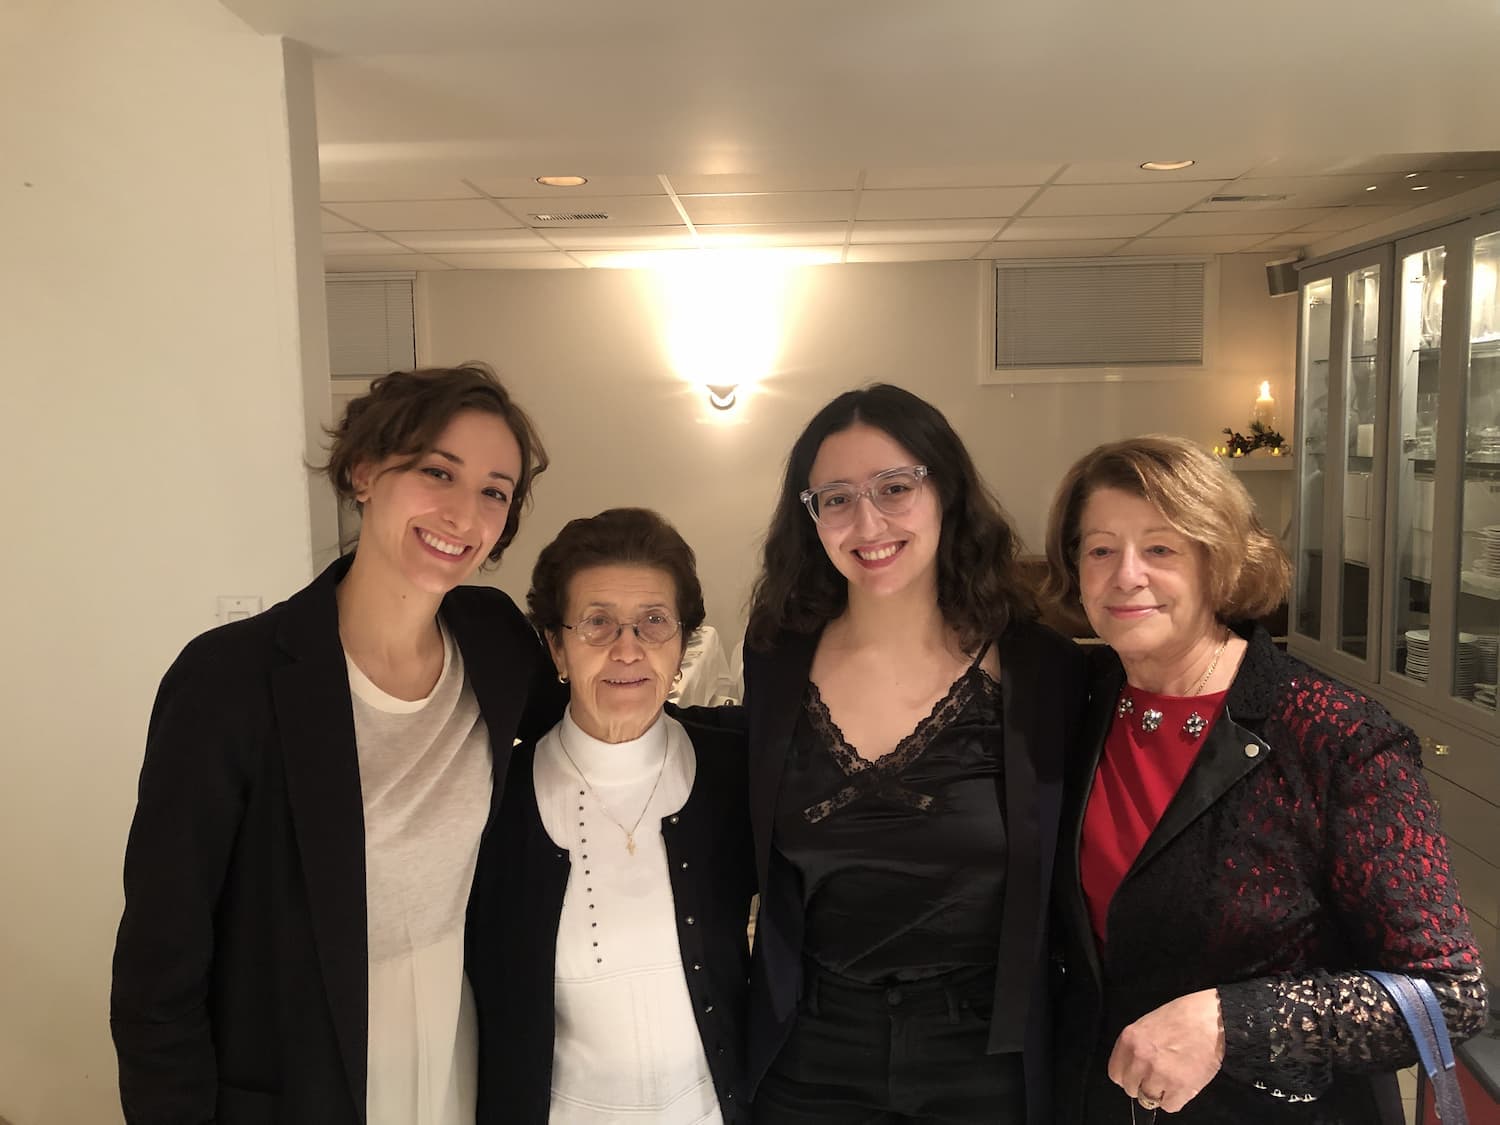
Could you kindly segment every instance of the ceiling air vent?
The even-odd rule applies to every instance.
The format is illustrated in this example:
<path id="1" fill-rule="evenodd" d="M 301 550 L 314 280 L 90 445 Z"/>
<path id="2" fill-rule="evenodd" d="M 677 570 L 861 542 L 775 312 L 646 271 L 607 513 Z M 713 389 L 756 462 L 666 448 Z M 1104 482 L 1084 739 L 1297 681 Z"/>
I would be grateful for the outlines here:
<path id="1" fill-rule="evenodd" d="M 1215 195 L 1209 198 L 1212 203 L 1264 203 L 1281 202 L 1289 197 L 1285 194 L 1261 194 L 1229 195 Z"/>
<path id="2" fill-rule="evenodd" d="M 597 221 L 608 220 L 610 216 L 604 212 L 547 212 L 543 213 L 531 213 L 530 218 L 539 222 Z"/>

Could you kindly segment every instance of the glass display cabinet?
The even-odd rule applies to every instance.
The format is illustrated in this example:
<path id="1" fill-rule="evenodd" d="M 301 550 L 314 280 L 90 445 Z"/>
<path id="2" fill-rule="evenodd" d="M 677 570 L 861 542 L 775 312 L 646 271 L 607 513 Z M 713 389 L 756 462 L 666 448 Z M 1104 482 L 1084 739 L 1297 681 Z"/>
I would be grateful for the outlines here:
<path id="1" fill-rule="evenodd" d="M 1288 647 L 1296 656 L 1376 697 L 1421 737 L 1429 783 L 1441 805 L 1454 865 L 1491 971 L 1500 966 L 1500 717 L 1496 708 L 1497 650 L 1500 646 L 1500 242 L 1500 213 L 1489 213 L 1304 268 L 1301 273 L 1298 354 L 1294 575 Z"/>

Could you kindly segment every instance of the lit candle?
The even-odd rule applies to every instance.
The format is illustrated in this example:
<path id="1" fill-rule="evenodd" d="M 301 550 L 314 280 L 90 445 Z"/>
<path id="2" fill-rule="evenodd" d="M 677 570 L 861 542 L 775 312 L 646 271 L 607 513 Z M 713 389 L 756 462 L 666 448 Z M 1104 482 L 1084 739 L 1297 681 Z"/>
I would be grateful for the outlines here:
<path id="1" fill-rule="evenodd" d="M 1252 414 L 1252 420 L 1260 423 L 1269 429 L 1275 429 L 1275 401 L 1270 391 L 1269 381 L 1261 381 L 1259 389 L 1259 394 L 1254 403 Z"/>

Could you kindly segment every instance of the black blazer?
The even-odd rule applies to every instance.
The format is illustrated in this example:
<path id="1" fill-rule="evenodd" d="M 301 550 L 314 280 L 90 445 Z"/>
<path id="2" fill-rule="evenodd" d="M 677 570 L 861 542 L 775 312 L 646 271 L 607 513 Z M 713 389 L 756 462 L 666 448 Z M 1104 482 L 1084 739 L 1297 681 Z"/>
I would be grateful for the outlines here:
<path id="1" fill-rule="evenodd" d="M 570 854 L 550 839 L 541 821 L 533 780 L 534 744 L 516 748 L 499 817 L 482 848 L 466 934 L 468 971 L 479 1015 L 480 1049 L 478 1122 L 482 1125 L 545 1125 L 549 1118 L 555 1027 L 554 988 L 557 930 L 571 868 Z M 679 949 L 703 1045 L 725 1123 L 748 1121 L 743 1029 L 748 973 L 747 921 L 755 888 L 745 784 L 744 734 L 685 723 L 697 759 L 693 788 L 682 810 L 661 820 L 677 919 Z"/>
<path id="2" fill-rule="evenodd" d="M 254 618 L 212 630 L 189 643 L 162 681 L 150 721 L 137 807 L 124 858 L 125 906 L 114 957 L 110 1020 L 118 1056 L 122 1105 L 129 1125 L 217 1122 L 221 1125 L 355 1125 L 365 1119 L 368 1002 L 363 811 L 349 684 L 338 628 L 335 588 L 353 556 L 338 560 L 303 590 Z M 560 711 L 545 651 L 516 606 L 499 590 L 462 586 L 445 597 L 440 614 L 456 641 L 490 736 L 494 762 L 494 813 L 517 729 L 548 726 Z M 535 717 L 522 719 L 534 686 L 540 690 Z"/>
<path id="3" fill-rule="evenodd" d="M 1455 1042 L 1472 1034 L 1484 1021 L 1484 994 L 1477 948 L 1449 868 L 1446 843 L 1421 771 L 1415 735 L 1369 699 L 1276 649 L 1264 628 L 1240 628 L 1249 643 L 1217 723 L 1207 732 L 1189 772 L 1110 902 L 1108 949 L 1097 949 L 1080 882 L 1079 853 L 1083 817 L 1125 675 L 1113 651 L 1098 649 L 1081 751 L 1071 763 L 1059 866 L 1060 933 L 1068 968 L 1059 1022 L 1059 1122 L 1116 1125 L 1129 1117 L 1129 1100 L 1106 1076 L 1107 1061 L 1120 1030 L 1156 1007 L 1197 990 L 1219 989 L 1227 1051 L 1219 1074 L 1172 1120 L 1187 1125 L 1374 1125 L 1404 1120 L 1393 1072 L 1415 1061 L 1415 1046 L 1401 1021 L 1362 968 L 1421 974 L 1434 986 Z"/>
<path id="4" fill-rule="evenodd" d="M 1050 1006 L 1048 924 L 1055 844 L 1060 816 L 1065 754 L 1073 744 L 1084 697 L 1083 655 L 1074 643 L 1035 622 L 1016 622 L 996 641 L 1001 670 L 1008 859 L 997 977 L 989 1045 L 990 1053 L 1024 1051 L 1029 1123 L 1050 1122 Z M 750 741 L 751 812 L 761 899 L 752 964 L 748 1063 L 752 1090 L 758 1085 L 790 1032 L 802 986 L 803 901 L 799 875 L 773 846 L 773 824 L 783 771 L 819 636 L 787 634 L 769 651 L 745 650 L 745 703 Z"/>

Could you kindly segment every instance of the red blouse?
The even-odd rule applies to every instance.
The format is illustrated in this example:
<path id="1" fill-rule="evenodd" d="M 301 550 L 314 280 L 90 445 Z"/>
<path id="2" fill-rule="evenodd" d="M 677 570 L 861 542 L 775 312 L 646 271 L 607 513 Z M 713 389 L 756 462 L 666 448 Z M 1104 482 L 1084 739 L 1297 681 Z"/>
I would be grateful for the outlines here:
<path id="1" fill-rule="evenodd" d="M 1126 685 L 1120 698 L 1131 700 L 1133 711 L 1122 715 L 1118 708 L 1108 734 L 1085 812 L 1079 858 L 1082 885 L 1096 938 L 1103 947 L 1107 938 L 1107 917 L 1111 899 L 1185 778 L 1209 730 L 1222 712 L 1227 692 L 1185 697 L 1158 695 Z M 1162 718 L 1155 732 L 1146 732 L 1141 723 L 1148 710 L 1160 711 Z M 1189 735 L 1185 725 L 1194 711 L 1205 721 L 1200 734 Z"/>

